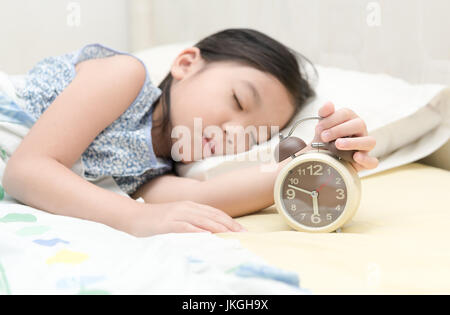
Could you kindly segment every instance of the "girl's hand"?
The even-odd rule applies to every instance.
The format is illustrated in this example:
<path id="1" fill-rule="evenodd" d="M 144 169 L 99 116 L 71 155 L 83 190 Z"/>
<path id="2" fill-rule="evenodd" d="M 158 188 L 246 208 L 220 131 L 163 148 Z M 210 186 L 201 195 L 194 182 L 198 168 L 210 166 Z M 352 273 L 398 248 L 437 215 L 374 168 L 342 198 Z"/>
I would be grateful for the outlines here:
<path id="1" fill-rule="evenodd" d="M 246 231 L 240 224 L 224 212 L 216 208 L 190 201 L 179 201 L 175 202 L 154 204 L 142 204 L 142 207 L 138 215 L 132 219 L 133 221 L 131 234 L 138 237 L 143 237 L 157 234 L 172 233 L 183 233 L 206 232 L 218 233 L 227 232 L 239 232 Z"/>
<path id="2" fill-rule="evenodd" d="M 319 111 L 319 116 L 324 117 L 317 125 L 315 131 L 315 139 L 320 139 L 324 142 L 329 142 L 337 139 L 335 143 L 337 149 L 344 150 L 359 150 L 352 155 L 356 163 L 351 163 L 357 172 L 366 169 L 373 169 L 377 167 L 379 162 L 377 158 L 369 156 L 368 152 L 372 150 L 376 145 L 376 141 L 374 137 L 368 135 L 368 133 L 365 122 L 351 110 L 347 108 L 342 108 L 335 112 L 334 103 L 328 102 L 321 107 Z M 356 137 L 341 139 L 339 138 L 348 136 L 356 136 Z"/>

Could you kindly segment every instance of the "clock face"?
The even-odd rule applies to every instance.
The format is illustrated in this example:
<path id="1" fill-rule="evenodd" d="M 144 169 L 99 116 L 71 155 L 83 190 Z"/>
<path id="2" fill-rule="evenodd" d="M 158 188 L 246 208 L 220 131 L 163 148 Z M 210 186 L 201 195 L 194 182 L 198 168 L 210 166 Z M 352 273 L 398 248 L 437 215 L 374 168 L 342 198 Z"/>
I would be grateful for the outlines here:
<path id="1" fill-rule="evenodd" d="M 325 163 L 317 161 L 309 161 L 300 164 L 291 169 L 286 175 L 281 185 L 281 202 L 283 207 L 292 219 L 305 226 L 313 228 L 318 228 L 330 225 L 339 218 L 345 208 L 347 201 L 347 188 L 343 179 L 338 171 L 329 165 Z"/>

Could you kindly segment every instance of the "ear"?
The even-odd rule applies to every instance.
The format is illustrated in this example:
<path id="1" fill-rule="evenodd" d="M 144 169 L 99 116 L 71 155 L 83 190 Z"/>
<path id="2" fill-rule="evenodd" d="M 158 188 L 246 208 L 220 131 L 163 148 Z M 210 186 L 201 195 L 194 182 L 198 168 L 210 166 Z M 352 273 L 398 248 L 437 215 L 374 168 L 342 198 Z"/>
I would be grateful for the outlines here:
<path id="1" fill-rule="evenodd" d="M 199 48 L 195 47 L 190 47 L 183 50 L 176 58 L 172 65 L 171 70 L 172 77 L 177 80 L 181 80 L 194 73 L 198 71 L 203 66 L 204 62 L 201 56 L 201 52 Z"/>

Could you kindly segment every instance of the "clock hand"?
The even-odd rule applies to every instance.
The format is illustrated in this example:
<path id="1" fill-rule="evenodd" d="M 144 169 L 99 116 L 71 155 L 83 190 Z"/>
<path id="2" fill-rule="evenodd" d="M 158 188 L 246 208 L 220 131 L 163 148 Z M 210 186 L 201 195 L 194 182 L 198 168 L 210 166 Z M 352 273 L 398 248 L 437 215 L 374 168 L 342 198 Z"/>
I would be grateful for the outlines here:
<path id="1" fill-rule="evenodd" d="M 295 189 L 308 194 L 310 195 L 312 194 L 311 192 L 300 188 L 292 185 L 288 185 L 288 187 Z"/>
<path id="2" fill-rule="evenodd" d="M 313 205 L 314 215 L 320 216 L 319 215 L 318 198 L 318 194 L 316 193 L 317 194 L 312 194 L 313 201 Z"/>
<path id="3" fill-rule="evenodd" d="M 288 185 L 288 187 L 295 189 L 308 194 L 312 196 L 313 200 L 313 205 L 314 215 L 315 215 L 319 216 L 318 199 L 318 194 L 316 191 L 310 192 L 306 190 L 300 188 L 292 185 Z"/>

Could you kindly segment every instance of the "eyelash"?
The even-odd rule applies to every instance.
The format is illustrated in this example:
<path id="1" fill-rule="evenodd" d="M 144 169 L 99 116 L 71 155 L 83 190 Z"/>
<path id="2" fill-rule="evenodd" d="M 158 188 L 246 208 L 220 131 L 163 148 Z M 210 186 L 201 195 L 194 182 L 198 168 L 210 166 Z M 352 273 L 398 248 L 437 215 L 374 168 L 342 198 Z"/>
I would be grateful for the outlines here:
<path id="1" fill-rule="evenodd" d="M 235 93 L 233 93 L 233 96 L 236 102 L 236 104 L 240 110 L 243 110 L 243 108 L 240 103 L 238 99 L 237 98 Z"/>

